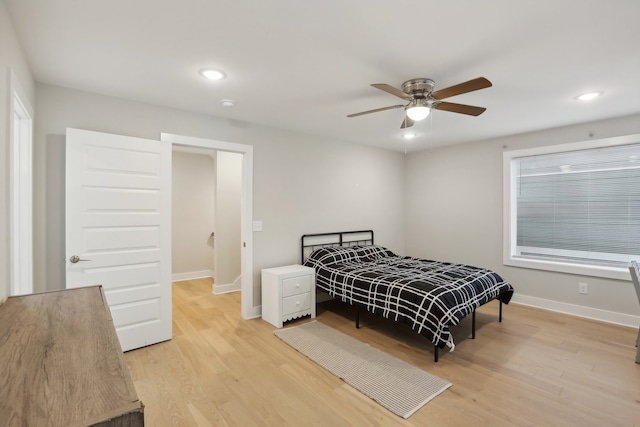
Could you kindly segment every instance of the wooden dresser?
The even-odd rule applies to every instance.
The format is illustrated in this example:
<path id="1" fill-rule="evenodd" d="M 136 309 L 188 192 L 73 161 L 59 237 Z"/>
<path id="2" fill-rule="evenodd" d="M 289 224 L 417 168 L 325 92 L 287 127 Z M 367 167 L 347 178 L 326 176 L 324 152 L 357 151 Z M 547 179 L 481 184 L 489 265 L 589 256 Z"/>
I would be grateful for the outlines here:
<path id="1" fill-rule="evenodd" d="M 90 287 L 8 298 L 0 307 L 0 425 L 5 426 L 108 426 L 131 427 L 144 425 L 144 407 L 138 398 L 121 349 L 101 286 Z"/>

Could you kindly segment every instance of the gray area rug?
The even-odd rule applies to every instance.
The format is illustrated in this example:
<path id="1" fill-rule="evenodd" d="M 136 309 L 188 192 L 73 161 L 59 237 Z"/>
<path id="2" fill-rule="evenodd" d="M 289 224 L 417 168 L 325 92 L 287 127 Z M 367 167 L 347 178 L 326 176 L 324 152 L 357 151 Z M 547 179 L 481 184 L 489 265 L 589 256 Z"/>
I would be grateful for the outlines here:
<path id="1" fill-rule="evenodd" d="M 313 321 L 301 325 L 277 330 L 273 333 L 283 341 L 356 389 L 397 415 L 406 419 L 427 403 L 452 385 L 448 382 L 338 331 L 319 322 Z"/>

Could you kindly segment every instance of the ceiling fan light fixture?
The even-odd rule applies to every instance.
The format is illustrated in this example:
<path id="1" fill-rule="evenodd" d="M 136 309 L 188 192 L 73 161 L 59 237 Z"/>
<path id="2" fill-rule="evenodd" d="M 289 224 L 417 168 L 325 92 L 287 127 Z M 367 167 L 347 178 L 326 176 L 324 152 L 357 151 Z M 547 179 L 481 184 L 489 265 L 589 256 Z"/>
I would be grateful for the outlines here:
<path id="1" fill-rule="evenodd" d="M 422 100 L 413 100 L 410 104 L 406 109 L 406 113 L 409 118 L 414 121 L 420 121 L 425 119 L 430 113 L 430 107 Z"/>
<path id="2" fill-rule="evenodd" d="M 431 109 L 435 109 L 473 116 L 478 116 L 484 112 L 486 108 L 443 101 L 443 99 L 490 87 L 492 83 L 484 77 L 480 77 L 462 83 L 438 90 L 434 92 L 434 80 L 423 78 L 408 80 L 402 84 L 402 90 L 383 83 L 372 84 L 371 86 L 409 102 L 408 103 L 369 110 L 347 115 L 347 117 L 355 117 L 378 112 L 403 108 L 405 112 L 400 128 L 404 129 L 412 127 L 416 121 L 421 121 L 428 117 Z"/>

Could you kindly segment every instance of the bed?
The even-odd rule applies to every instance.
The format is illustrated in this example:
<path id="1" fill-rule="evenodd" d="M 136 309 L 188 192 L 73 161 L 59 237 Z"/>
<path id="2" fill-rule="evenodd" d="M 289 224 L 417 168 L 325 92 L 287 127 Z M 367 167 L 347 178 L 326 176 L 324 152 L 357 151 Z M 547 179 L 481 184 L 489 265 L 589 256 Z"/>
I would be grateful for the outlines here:
<path id="1" fill-rule="evenodd" d="M 434 361 L 438 361 L 438 350 L 448 346 L 452 352 L 455 346 L 450 329 L 468 315 L 472 315 L 472 338 L 475 338 L 475 309 L 495 299 L 499 301 L 499 321 L 502 321 L 502 304 L 508 304 L 513 294 L 513 287 L 493 271 L 483 268 L 397 255 L 388 249 L 374 244 L 374 234 L 372 230 L 311 234 L 302 236 L 302 263 L 316 270 L 316 286 L 336 299 L 356 307 L 356 327 L 359 327 L 359 308 L 408 325 L 414 331 L 430 340 L 434 345 Z"/>

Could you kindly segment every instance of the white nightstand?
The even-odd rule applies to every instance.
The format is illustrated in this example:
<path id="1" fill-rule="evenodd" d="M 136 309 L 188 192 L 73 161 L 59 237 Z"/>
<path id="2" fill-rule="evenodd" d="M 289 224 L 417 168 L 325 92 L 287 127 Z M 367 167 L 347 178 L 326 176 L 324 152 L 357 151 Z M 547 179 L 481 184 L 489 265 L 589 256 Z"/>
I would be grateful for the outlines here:
<path id="1" fill-rule="evenodd" d="M 263 269 L 261 274 L 262 278 L 262 319 L 279 328 L 283 327 L 283 322 L 307 315 L 316 318 L 315 272 L 313 268 L 300 265 L 290 265 L 281 267 Z"/>

